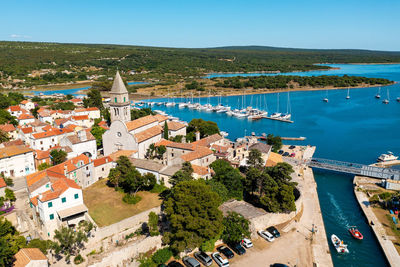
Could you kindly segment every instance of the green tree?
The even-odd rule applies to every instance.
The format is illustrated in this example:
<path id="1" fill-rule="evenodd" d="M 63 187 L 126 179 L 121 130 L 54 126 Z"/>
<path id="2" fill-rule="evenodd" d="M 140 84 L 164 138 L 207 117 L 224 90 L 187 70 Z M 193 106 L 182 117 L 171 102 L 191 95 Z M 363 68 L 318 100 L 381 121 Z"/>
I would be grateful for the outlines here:
<path id="1" fill-rule="evenodd" d="M 0 143 L 6 142 L 10 140 L 10 138 L 7 132 L 5 132 L 2 130 L 0 130 Z"/>
<path id="2" fill-rule="evenodd" d="M 200 132 L 200 136 L 201 138 L 215 134 L 219 133 L 219 129 L 217 124 L 215 122 L 209 121 L 205 121 L 202 119 L 192 119 L 192 121 L 188 124 L 187 131 L 188 133 L 193 132 L 199 131 Z"/>
<path id="3" fill-rule="evenodd" d="M 17 126 L 18 124 L 18 122 L 15 117 L 10 114 L 9 112 L 3 109 L 0 109 L 0 124 L 5 124 L 9 123 L 15 125 L 13 126 Z"/>
<path id="4" fill-rule="evenodd" d="M 191 162 L 184 162 L 181 169 L 174 174 L 169 180 L 169 183 L 173 186 L 174 186 L 183 181 L 188 181 L 193 180 L 192 173 L 193 173 L 193 169 L 190 163 Z"/>
<path id="5" fill-rule="evenodd" d="M 267 144 L 272 146 L 272 151 L 275 152 L 276 152 L 281 149 L 282 145 L 282 140 L 280 136 L 275 136 L 272 134 L 268 134 L 267 139 Z"/>
<path id="6" fill-rule="evenodd" d="M 11 202 L 15 202 L 16 200 L 15 194 L 14 193 L 11 189 L 7 188 L 5 188 L 5 199 L 10 201 Z"/>
<path id="7" fill-rule="evenodd" d="M 217 182 L 221 182 L 227 189 L 229 193 L 229 198 L 243 199 L 243 181 L 242 183 L 243 178 L 240 173 L 238 169 L 233 168 L 228 161 L 220 159 L 213 162 L 210 166 L 214 171 L 215 173 L 213 177 Z"/>
<path id="8" fill-rule="evenodd" d="M 159 217 L 158 216 L 155 212 L 150 212 L 149 215 L 148 224 L 150 236 L 155 236 L 160 234 L 158 228 Z"/>
<path id="9" fill-rule="evenodd" d="M 95 137 L 96 141 L 97 148 L 101 148 L 103 145 L 102 137 L 103 135 L 106 131 L 105 129 L 99 126 L 93 126 L 90 132 Z"/>
<path id="10" fill-rule="evenodd" d="M 37 119 L 38 119 L 38 111 L 40 108 L 40 106 L 35 106 L 35 108 L 31 110 L 32 115 Z"/>
<path id="11" fill-rule="evenodd" d="M 45 162 L 43 163 L 38 166 L 38 170 L 41 171 L 46 169 L 50 167 L 51 167 L 51 165 Z"/>
<path id="12" fill-rule="evenodd" d="M 172 251 L 167 247 L 166 248 L 160 249 L 155 252 L 152 256 L 152 261 L 158 266 L 167 262 L 173 255 Z"/>
<path id="13" fill-rule="evenodd" d="M 117 187 L 118 189 L 121 178 L 121 173 L 118 169 L 114 168 L 111 168 L 108 176 L 109 182 L 109 183 L 115 187 L 116 189 Z"/>
<path id="14" fill-rule="evenodd" d="M 0 266 L 12 266 L 12 263 L 14 260 L 13 256 L 18 252 L 20 248 L 24 247 L 26 243 L 25 237 L 19 235 L 18 231 L 15 228 L 11 223 L 3 217 L 0 217 Z"/>
<path id="15" fill-rule="evenodd" d="M 161 146 L 156 147 L 157 157 L 158 159 L 162 159 L 164 154 L 165 154 L 166 151 L 166 147 L 163 145 L 159 145 Z"/>
<path id="16" fill-rule="evenodd" d="M 224 217 L 223 223 L 224 225 L 224 230 L 222 235 L 222 239 L 223 239 L 225 243 L 235 243 L 240 241 L 245 237 L 250 237 L 250 230 L 249 226 L 250 224 L 248 220 L 244 218 L 241 214 L 234 212 L 230 212 L 229 211 L 228 216 Z"/>
<path id="17" fill-rule="evenodd" d="M 131 119 L 133 120 L 150 115 L 155 115 L 155 112 L 152 111 L 151 108 L 142 108 L 140 109 L 131 109 Z"/>
<path id="18" fill-rule="evenodd" d="M 262 170 L 258 169 L 254 167 L 250 167 L 246 172 L 246 176 L 244 184 L 245 186 L 246 191 L 251 194 L 254 194 L 255 192 L 260 193 L 262 182 L 264 179 L 263 175 L 265 175 Z"/>
<path id="19" fill-rule="evenodd" d="M 95 88 L 92 87 L 88 93 L 87 94 L 87 98 L 84 99 L 83 102 L 85 108 L 90 107 L 96 107 L 100 109 L 101 110 L 105 109 L 104 108 L 100 91 Z"/>
<path id="20" fill-rule="evenodd" d="M 250 149 L 249 155 L 247 160 L 247 164 L 251 167 L 259 169 L 262 169 L 264 166 L 264 162 L 262 158 L 262 155 L 260 151 L 256 149 L 252 149 L 251 151 Z"/>
<path id="21" fill-rule="evenodd" d="M 163 240 L 165 243 L 170 244 L 171 248 L 176 251 L 182 251 L 187 248 L 195 248 L 200 246 L 204 241 L 209 240 L 218 236 L 222 233 L 223 228 L 222 219 L 222 213 L 218 208 L 220 201 L 219 197 L 203 180 L 194 180 L 192 181 L 184 181 L 178 184 L 173 188 L 169 197 L 165 202 L 165 212 L 170 223 L 170 232 L 165 233 Z"/>
<path id="22" fill-rule="evenodd" d="M 57 165 L 62 163 L 66 161 L 67 157 L 67 153 L 64 151 L 60 149 L 55 149 L 50 152 L 50 156 L 52 163 L 52 165 Z"/>
<path id="23" fill-rule="evenodd" d="M 30 248 L 38 248 L 46 255 L 48 250 L 51 249 L 52 245 L 52 241 L 49 240 L 33 239 L 28 243 L 27 247 Z"/>
<path id="24" fill-rule="evenodd" d="M 219 195 L 221 200 L 221 204 L 226 201 L 230 199 L 229 195 L 230 195 L 228 190 L 223 183 L 216 181 L 216 179 L 211 179 L 207 181 L 207 184 L 211 187 L 212 191 L 213 191 Z"/>
<path id="25" fill-rule="evenodd" d="M 169 132 L 167 121 L 165 121 L 163 131 L 163 138 L 167 140 L 168 140 L 168 133 L 169 135 L 168 130 Z"/>
<path id="26" fill-rule="evenodd" d="M 73 95 L 69 94 L 68 95 L 67 94 L 65 98 L 67 99 L 65 100 L 70 100 L 74 98 Z"/>
<path id="27" fill-rule="evenodd" d="M 76 255 L 80 249 L 84 247 L 84 243 L 88 241 L 87 234 L 81 229 L 75 230 L 72 228 L 67 227 L 63 227 L 59 230 L 55 230 L 54 241 L 55 239 L 54 248 L 56 255 L 60 253 L 66 256 L 67 263 L 70 259 L 70 257 Z"/>

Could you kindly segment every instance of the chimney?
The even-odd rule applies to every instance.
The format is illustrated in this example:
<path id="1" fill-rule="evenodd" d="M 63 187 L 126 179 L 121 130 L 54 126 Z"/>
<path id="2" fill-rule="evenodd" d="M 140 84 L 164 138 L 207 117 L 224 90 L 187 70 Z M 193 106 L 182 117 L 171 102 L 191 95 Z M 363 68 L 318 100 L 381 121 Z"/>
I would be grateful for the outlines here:
<path id="1" fill-rule="evenodd" d="M 195 134 L 196 138 L 196 141 L 199 141 L 200 139 L 200 132 L 198 131 L 197 130 Z"/>

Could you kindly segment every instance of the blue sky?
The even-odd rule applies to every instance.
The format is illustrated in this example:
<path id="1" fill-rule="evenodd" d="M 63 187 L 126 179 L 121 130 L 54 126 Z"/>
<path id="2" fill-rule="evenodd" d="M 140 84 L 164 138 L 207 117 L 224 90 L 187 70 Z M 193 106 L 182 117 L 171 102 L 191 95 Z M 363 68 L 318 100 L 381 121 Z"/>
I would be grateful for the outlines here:
<path id="1" fill-rule="evenodd" d="M 0 40 L 43 41 L 77 43 L 103 43 L 179 47 L 210 47 L 234 45 L 258 45 L 307 48 L 352 48 L 400 51 L 400 0 L 309 0 L 305 1 L 297 0 L 248 0 L 238 1 L 234 0 L 194 1 L 144 0 L 140 1 L 116 0 L 50 0 L 8 0 L 1 3 L 0 30 Z"/>

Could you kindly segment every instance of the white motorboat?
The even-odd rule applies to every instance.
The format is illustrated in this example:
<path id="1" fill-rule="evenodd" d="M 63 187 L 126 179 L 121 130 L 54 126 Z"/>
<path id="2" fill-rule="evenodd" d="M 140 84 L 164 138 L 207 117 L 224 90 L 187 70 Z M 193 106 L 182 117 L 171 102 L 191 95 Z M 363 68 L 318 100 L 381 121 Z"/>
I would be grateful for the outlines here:
<path id="1" fill-rule="evenodd" d="M 291 118 L 291 114 L 285 113 L 281 115 L 280 118 L 284 120 L 290 120 Z"/>
<path id="2" fill-rule="evenodd" d="M 379 87 L 378 92 L 375 96 L 375 98 L 379 99 L 381 96 L 380 95 L 381 87 Z"/>
<path id="3" fill-rule="evenodd" d="M 168 108 L 169 107 L 175 106 L 175 102 L 169 102 L 165 104 Z"/>
<path id="4" fill-rule="evenodd" d="M 283 113 L 275 112 L 271 114 L 270 117 L 273 118 L 279 118 L 282 114 Z"/>
<path id="5" fill-rule="evenodd" d="M 382 103 L 387 104 L 389 104 L 389 89 L 387 89 L 387 98 L 382 101 Z"/>
<path id="6" fill-rule="evenodd" d="M 334 234 L 331 235 L 331 240 L 338 253 L 349 253 L 349 251 L 346 244 L 341 240 Z"/>
<path id="7" fill-rule="evenodd" d="M 223 137 L 227 137 L 229 134 L 228 133 L 224 131 L 220 131 L 220 133 Z"/>
<path id="8" fill-rule="evenodd" d="M 392 153 L 394 152 L 387 151 L 389 152 L 386 154 L 382 154 L 378 157 L 377 161 L 380 162 L 386 162 L 396 160 L 398 159 L 398 156 L 396 156 Z"/>
<path id="9" fill-rule="evenodd" d="M 397 102 L 400 102 L 400 97 L 397 97 L 396 101 L 397 99 Z"/>
<path id="10" fill-rule="evenodd" d="M 349 89 L 348 87 L 346 99 L 350 99 L 349 90 Z"/>
<path id="11" fill-rule="evenodd" d="M 323 98 L 323 102 L 329 103 L 327 102 L 329 102 L 328 95 L 328 90 L 326 90 L 326 96 L 327 97 Z"/>
<path id="12" fill-rule="evenodd" d="M 184 108 L 188 106 L 188 104 L 186 103 L 179 103 L 178 107 L 180 108 Z"/>

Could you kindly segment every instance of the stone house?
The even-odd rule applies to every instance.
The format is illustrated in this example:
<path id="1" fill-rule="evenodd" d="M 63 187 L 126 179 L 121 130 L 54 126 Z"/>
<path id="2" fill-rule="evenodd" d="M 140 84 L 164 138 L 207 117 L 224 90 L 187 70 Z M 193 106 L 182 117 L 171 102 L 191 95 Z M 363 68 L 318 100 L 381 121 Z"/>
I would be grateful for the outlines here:
<path id="1" fill-rule="evenodd" d="M 95 159 L 97 158 L 97 146 L 95 137 L 91 134 L 89 130 L 81 130 L 76 133 L 76 134 L 65 136 L 60 140 L 60 146 L 69 146 L 72 150 L 71 157 L 75 157 L 81 154 L 87 154 L 90 158 Z"/>
<path id="2" fill-rule="evenodd" d="M 0 173 L 5 176 L 17 177 L 24 176 L 31 173 L 35 172 L 34 151 L 30 148 L 23 145 L 17 146 L 12 146 L 0 148 Z"/>
<path id="3" fill-rule="evenodd" d="M 18 138 L 18 134 L 17 130 L 13 124 L 3 124 L 1 125 L 0 126 L 0 130 L 1 130 L 6 133 L 7 133 L 10 138 L 12 139 L 16 139 Z"/>

